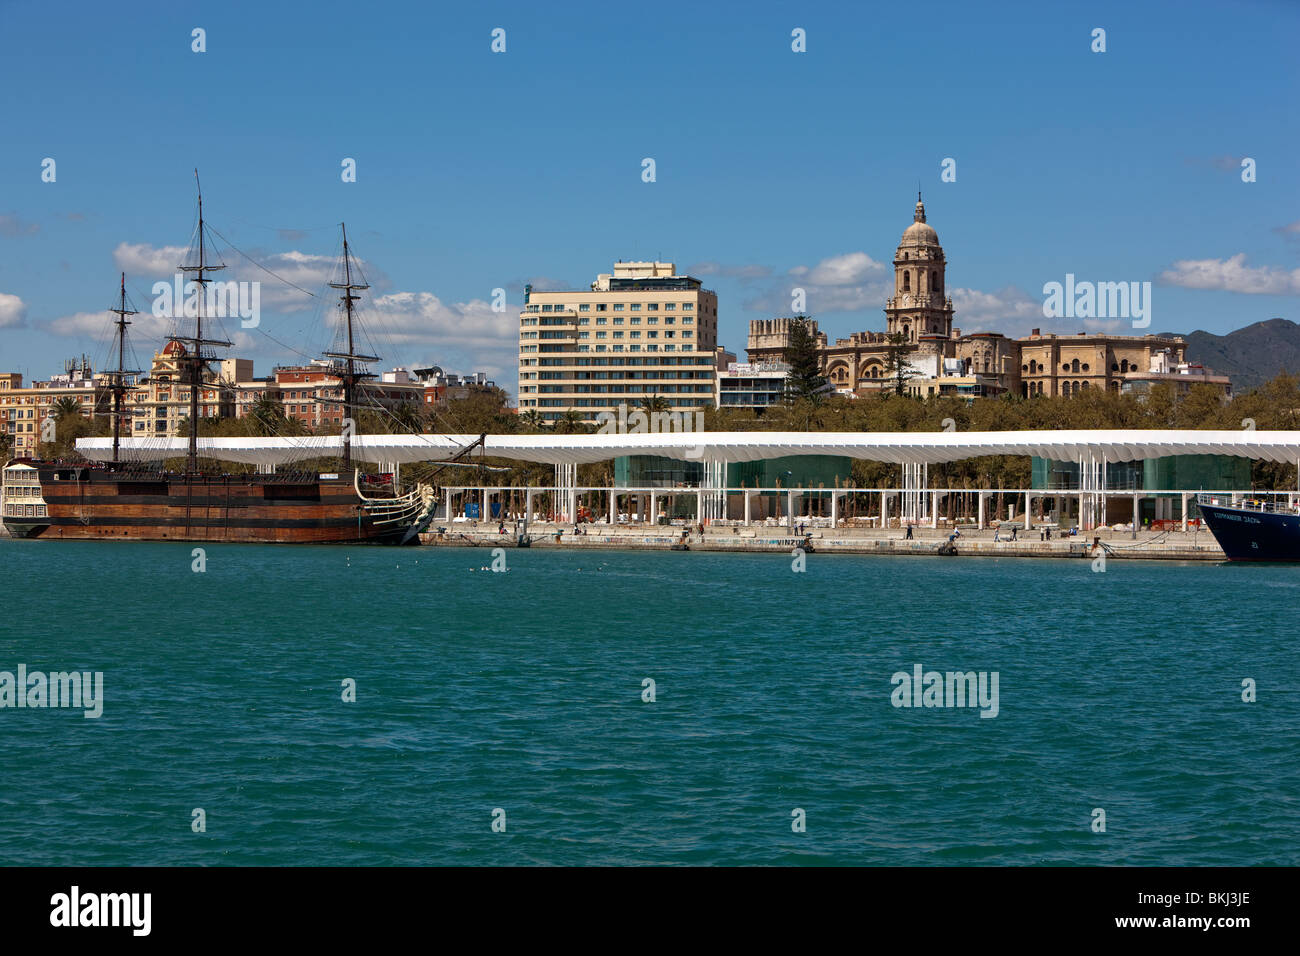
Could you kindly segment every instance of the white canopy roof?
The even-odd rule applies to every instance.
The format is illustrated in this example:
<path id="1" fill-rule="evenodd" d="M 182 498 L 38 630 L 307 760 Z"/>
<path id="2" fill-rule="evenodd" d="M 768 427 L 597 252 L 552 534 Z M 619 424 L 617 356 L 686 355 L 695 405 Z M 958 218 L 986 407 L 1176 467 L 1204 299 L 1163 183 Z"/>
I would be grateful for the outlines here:
<path id="1" fill-rule="evenodd" d="M 680 432 L 647 434 L 543 435 L 487 435 L 484 455 L 543 463 L 590 463 L 625 455 L 657 455 L 676 459 L 748 461 L 795 455 L 834 455 L 893 463 L 912 462 L 939 463 L 986 455 L 1030 455 L 1058 461 L 1076 461 L 1088 455 L 1109 462 L 1194 454 L 1220 454 L 1283 462 L 1300 461 L 1300 431 L 1116 430 L 873 433 L 849 432 Z M 338 455 L 342 446 L 338 436 L 292 438 L 223 437 L 199 439 L 200 456 L 247 464 L 278 465 L 315 457 Z M 445 460 L 477 439 L 476 435 L 358 435 L 351 440 L 353 457 L 370 462 L 402 463 Z M 185 456 L 188 438 L 121 440 L 121 458 L 135 462 Z M 93 460 L 112 460 L 111 438 L 89 438 L 76 441 L 79 453 Z"/>

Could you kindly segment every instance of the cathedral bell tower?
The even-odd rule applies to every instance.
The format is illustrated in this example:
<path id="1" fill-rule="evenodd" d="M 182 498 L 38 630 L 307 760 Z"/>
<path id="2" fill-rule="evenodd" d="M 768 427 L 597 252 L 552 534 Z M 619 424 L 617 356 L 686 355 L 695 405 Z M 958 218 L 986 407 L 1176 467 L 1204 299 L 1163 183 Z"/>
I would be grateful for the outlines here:
<path id="1" fill-rule="evenodd" d="M 895 256 L 895 289 L 886 306 L 888 333 L 902 333 L 908 342 L 917 344 L 921 336 L 936 335 L 951 338 L 954 311 L 951 298 L 944 297 L 946 261 L 935 230 L 926 223 L 925 209 L 919 190 L 913 222 L 904 232 Z"/>

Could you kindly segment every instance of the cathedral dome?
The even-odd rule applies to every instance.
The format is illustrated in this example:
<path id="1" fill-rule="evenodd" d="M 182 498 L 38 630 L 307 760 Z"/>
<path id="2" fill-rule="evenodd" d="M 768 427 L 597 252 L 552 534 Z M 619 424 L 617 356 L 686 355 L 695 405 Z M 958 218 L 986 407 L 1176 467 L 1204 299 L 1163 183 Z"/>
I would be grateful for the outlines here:
<path id="1" fill-rule="evenodd" d="M 900 244 L 902 246 L 939 245 L 937 233 L 933 228 L 926 223 L 925 208 L 918 192 L 918 200 L 916 204 L 914 215 L 914 222 L 904 232 Z"/>
<path id="2" fill-rule="evenodd" d="M 937 234 L 934 228 L 923 222 L 915 222 L 905 230 L 900 245 L 920 245 L 924 244 L 939 245 Z"/>

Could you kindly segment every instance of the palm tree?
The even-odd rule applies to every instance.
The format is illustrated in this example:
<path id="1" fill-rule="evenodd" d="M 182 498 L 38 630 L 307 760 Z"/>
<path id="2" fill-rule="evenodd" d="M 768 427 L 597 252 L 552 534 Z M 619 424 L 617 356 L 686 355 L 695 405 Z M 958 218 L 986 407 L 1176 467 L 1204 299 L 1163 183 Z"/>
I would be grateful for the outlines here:
<path id="1" fill-rule="evenodd" d="M 392 419 L 397 428 L 402 431 L 417 433 L 423 431 L 424 423 L 422 411 L 419 405 L 412 402 L 403 402 L 391 411 Z"/>
<path id="2" fill-rule="evenodd" d="M 255 401 L 249 411 L 248 416 L 252 422 L 254 432 L 261 435 L 271 436 L 280 433 L 287 421 L 281 402 L 273 397 L 264 394 Z"/>
<path id="3" fill-rule="evenodd" d="M 69 417 L 82 415 L 82 407 L 79 399 L 69 396 L 57 399 L 50 408 L 50 412 L 57 422 L 61 423 Z"/>
<path id="4" fill-rule="evenodd" d="M 656 392 L 655 394 L 643 396 L 639 403 L 640 409 L 650 416 L 657 412 L 664 412 L 670 410 L 671 406 L 668 400 Z"/>
<path id="5" fill-rule="evenodd" d="M 556 431 L 567 434 L 577 432 L 582 430 L 583 422 L 582 416 L 574 409 L 569 409 L 564 412 L 556 422 L 555 427 Z"/>
<path id="6" fill-rule="evenodd" d="M 528 431 L 536 431 L 541 429 L 545 426 L 545 422 L 538 410 L 534 408 L 523 412 L 519 417 L 519 421 Z"/>

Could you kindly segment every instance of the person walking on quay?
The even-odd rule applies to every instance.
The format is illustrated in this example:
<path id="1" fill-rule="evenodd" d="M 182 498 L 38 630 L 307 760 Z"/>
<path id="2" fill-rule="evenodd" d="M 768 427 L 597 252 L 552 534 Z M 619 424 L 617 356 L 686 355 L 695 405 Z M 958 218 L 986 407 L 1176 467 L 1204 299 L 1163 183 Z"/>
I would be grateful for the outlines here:
<path id="1" fill-rule="evenodd" d="M 909 524 L 906 529 L 905 539 L 910 540 L 914 538 L 913 530 L 913 526 Z"/>

